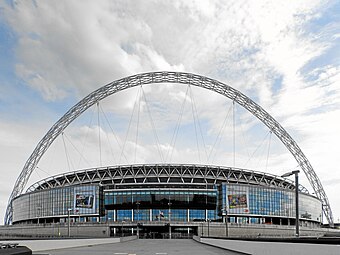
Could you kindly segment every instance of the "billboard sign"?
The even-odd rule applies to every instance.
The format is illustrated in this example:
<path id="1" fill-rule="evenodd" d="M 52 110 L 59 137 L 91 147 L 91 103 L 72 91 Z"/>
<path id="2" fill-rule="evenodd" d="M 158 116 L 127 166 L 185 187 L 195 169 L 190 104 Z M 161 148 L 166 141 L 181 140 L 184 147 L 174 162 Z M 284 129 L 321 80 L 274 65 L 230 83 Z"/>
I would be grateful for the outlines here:
<path id="1" fill-rule="evenodd" d="M 75 187 L 74 192 L 74 213 L 81 214 L 94 214 L 98 213 L 96 207 L 96 187 L 94 186 L 83 186 L 79 187 Z"/>
<path id="2" fill-rule="evenodd" d="M 247 199 L 247 194 L 231 194 L 233 195 L 228 195 L 229 210 L 230 209 L 245 208 L 248 208 Z"/>
<path id="3" fill-rule="evenodd" d="M 249 191 L 248 187 L 242 187 L 242 189 L 239 188 L 232 185 L 226 185 L 226 202 L 228 213 L 243 213 L 247 214 L 250 213 L 249 206 Z"/>
<path id="4" fill-rule="evenodd" d="M 78 208 L 93 208 L 94 202 L 94 195 L 92 194 L 75 194 L 75 207 Z"/>

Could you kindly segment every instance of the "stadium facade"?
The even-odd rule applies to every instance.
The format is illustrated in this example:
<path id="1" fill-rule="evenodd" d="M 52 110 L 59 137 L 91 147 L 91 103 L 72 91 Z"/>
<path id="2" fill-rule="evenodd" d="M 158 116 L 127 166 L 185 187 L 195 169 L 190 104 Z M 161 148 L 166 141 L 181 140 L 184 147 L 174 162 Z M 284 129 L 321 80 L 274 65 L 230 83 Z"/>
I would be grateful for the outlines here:
<path id="1" fill-rule="evenodd" d="M 38 144 L 26 162 L 16 182 L 9 198 L 4 221 L 6 225 L 49 224 L 53 225 L 73 222 L 82 223 L 106 224 L 111 230 L 104 232 L 124 233 L 123 229 L 129 226 L 132 232 L 141 223 L 145 224 L 142 231 L 148 231 L 147 226 L 162 226 L 167 222 L 169 234 L 172 229 L 169 224 L 176 225 L 179 232 L 186 228 L 193 234 L 200 230 L 203 236 L 204 221 L 208 226 L 209 236 L 209 224 L 229 225 L 228 223 L 251 226 L 287 226 L 295 224 L 295 190 L 299 189 L 299 219 L 302 226 L 312 230 L 322 225 L 324 215 L 330 227 L 334 226 L 332 211 L 328 199 L 321 182 L 307 158 L 297 144 L 284 128 L 264 109 L 244 94 L 228 85 L 210 78 L 191 73 L 163 71 L 165 72 L 152 72 L 134 75 L 114 81 L 92 92 L 67 111 L 49 130 Z M 244 169 L 220 166 L 171 164 L 147 165 L 134 165 L 101 167 L 70 172 L 47 178 L 36 183 L 23 192 L 32 173 L 36 168 L 41 158 L 58 136 L 78 117 L 90 107 L 109 96 L 126 89 L 149 84 L 167 84 L 172 83 L 194 86 L 213 91 L 232 100 L 251 113 L 269 129 L 282 143 L 297 161 L 299 168 L 305 174 L 313 191 L 312 195 L 302 186 L 295 187 L 294 183 L 288 179 L 270 174 Z M 166 232 L 164 228 L 158 227 L 156 232 Z M 277 232 L 278 228 L 272 228 Z"/>
<path id="2" fill-rule="evenodd" d="M 27 191 L 13 200 L 13 224 L 61 223 L 68 222 L 68 216 L 72 222 L 96 222 L 101 223 L 130 222 L 151 222 L 162 224 L 166 222 L 223 222 L 248 224 L 295 225 L 295 187 L 293 181 L 273 175 L 242 169 L 201 165 L 166 165 L 134 165 L 89 169 L 57 175 L 40 181 L 29 187 Z M 299 208 L 301 225 L 307 227 L 314 228 L 321 225 L 322 209 L 321 201 L 314 196 L 310 195 L 304 187 L 299 186 L 300 198 Z"/>

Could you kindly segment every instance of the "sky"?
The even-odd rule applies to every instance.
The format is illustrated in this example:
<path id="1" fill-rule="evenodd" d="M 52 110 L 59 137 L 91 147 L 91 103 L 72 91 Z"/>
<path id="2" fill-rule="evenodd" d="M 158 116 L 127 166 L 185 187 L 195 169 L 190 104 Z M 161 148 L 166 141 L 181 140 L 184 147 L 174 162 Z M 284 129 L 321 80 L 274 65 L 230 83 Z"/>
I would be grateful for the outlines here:
<path id="1" fill-rule="evenodd" d="M 0 0 L 0 172 L 0 224 L 3 219 L 9 195 L 26 161 L 46 132 L 69 109 L 89 93 L 110 82 L 137 73 L 168 70 L 194 73 L 216 79 L 237 89 L 259 104 L 284 127 L 297 143 L 309 160 L 321 181 L 329 199 L 335 221 L 340 218 L 340 168 L 338 164 L 340 136 L 340 1 L 311 0 L 291 1 L 201 1 L 197 0 L 147 1 L 18 1 Z M 160 85 L 147 85 L 117 93 L 89 109 L 70 125 L 54 142 L 38 164 L 26 187 L 43 178 L 71 170 L 107 165 L 173 162 L 233 166 L 281 175 L 299 167 L 293 157 L 274 135 L 251 114 L 219 94 L 190 86 L 164 84 Z M 301 173 L 301 183 L 310 189 L 307 179 Z"/>

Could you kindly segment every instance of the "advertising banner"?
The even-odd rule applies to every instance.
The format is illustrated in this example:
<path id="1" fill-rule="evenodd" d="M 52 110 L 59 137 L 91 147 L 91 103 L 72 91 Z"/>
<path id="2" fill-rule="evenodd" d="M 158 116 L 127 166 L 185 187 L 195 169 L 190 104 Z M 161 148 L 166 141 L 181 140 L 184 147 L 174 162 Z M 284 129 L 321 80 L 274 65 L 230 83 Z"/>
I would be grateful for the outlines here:
<path id="1" fill-rule="evenodd" d="M 246 208 L 248 207 L 247 200 L 247 194 L 231 194 L 233 195 L 228 195 L 229 210 L 230 209 L 242 208 Z"/>
<path id="2" fill-rule="evenodd" d="M 96 187 L 94 186 L 84 186 L 80 187 L 76 187 L 74 190 L 74 213 L 77 214 L 94 214 L 98 213 L 96 209 Z"/>
<path id="3" fill-rule="evenodd" d="M 75 207 L 78 208 L 93 208 L 94 202 L 94 195 L 92 194 L 76 194 L 75 197 L 76 201 L 75 202 Z"/>
<path id="4" fill-rule="evenodd" d="M 249 191 L 248 187 L 242 187 L 242 189 L 239 188 L 241 187 L 235 187 L 231 185 L 226 185 L 226 202 L 228 210 L 228 213 L 243 213 L 247 214 L 250 213 L 249 208 Z"/>

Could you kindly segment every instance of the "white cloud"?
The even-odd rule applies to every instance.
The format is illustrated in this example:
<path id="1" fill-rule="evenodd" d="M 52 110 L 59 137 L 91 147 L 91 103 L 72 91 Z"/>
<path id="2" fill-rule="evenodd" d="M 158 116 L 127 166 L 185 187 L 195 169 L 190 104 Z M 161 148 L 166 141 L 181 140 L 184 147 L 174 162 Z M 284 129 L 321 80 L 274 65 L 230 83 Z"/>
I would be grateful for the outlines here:
<path id="1" fill-rule="evenodd" d="M 51 105 L 67 97 L 81 98 L 100 86 L 113 80 L 135 73 L 158 70 L 173 70 L 194 72 L 213 77 L 229 84 L 253 98 L 280 122 L 295 138 L 320 175 L 327 181 L 334 172 L 337 149 L 324 154 L 325 149 L 338 145 L 337 134 L 339 127 L 337 120 L 340 97 L 339 66 L 332 63 L 320 64 L 315 68 L 308 65 L 331 50 L 337 37 L 336 24 L 328 24 L 322 32 L 305 28 L 322 16 L 325 9 L 331 8 L 332 2 L 316 1 L 288 1 L 284 2 L 268 1 L 178 1 L 99 1 L 60 1 L 56 2 L 36 1 L 16 1 L 13 8 L 1 3 L 7 21 L 19 36 L 16 48 L 16 74 Z M 141 162 L 153 161 L 158 152 L 144 100 L 136 88 L 116 94 L 113 100 L 103 100 L 100 105 L 117 121 L 124 120 L 126 124 L 129 120 L 137 97 L 141 103 L 141 132 L 146 136 L 136 142 L 135 130 L 131 130 L 126 146 L 126 154 L 134 157 L 137 149 L 136 161 Z M 143 90 L 153 110 L 152 117 L 156 123 L 162 151 L 172 150 L 171 138 L 186 91 L 185 87 L 168 84 L 157 86 L 144 86 Z M 207 145 L 211 147 L 230 106 L 230 102 L 215 93 L 193 89 L 198 115 L 210 139 Z M 254 118 L 241 111 L 243 130 L 251 133 L 245 139 L 258 135 L 249 148 L 250 153 L 255 150 L 263 136 Z M 278 173 L 283 169 L 294 167 L 294 161 L 288 161 L 291 156 L 273 145 L 274 160 L 270 161 L 268 168 Z M 175 145 L 173 159 L 179 162 L 198 162 L 196 144 L 188 142 L 187 146 L 180 149 Z M 220 154 L 214 155 L 216 164 L 232 164 L 232 154 L 230 150 L 230 137 L 224 133 L 223 139 L 227 146 L 215 148 Z M 94 165 L 98 163 L 96 148 L 98 129 L 94 124 L 88 128 L 91 140 L 88 158 Z M 192 124 L 191 97 L 187 98 L 182 124 Z M 118 140 L 123 144 L 126 126 L 117 123 Z M 70 139 L 81 148 L 80 138 L 85 136 L 73 130 Z M 107 126 L 101 132 L 102 139 L 115 140 Z M 3 130 L 9 136 L 2 136 L 3 142 L 7 141 L 6 148 L 12 143 L 11 132 L 8 127 Z M 266 159 L 257 154 L 249 165 L 254 168 Z M 113 150 L 103 141 L 103 153 L 109 158 Z M 59 153 L 58 157 L 65 158 L 63 143 L 59 141 Z M 249 157 L 244 149 L 238 160 L 243 161 Z M 184 129 L 177 144 L 184 143 L 186 134 Z M 225 132 L 231 134 L 230 120 Z M 69 149 L 75 158 L 79 157 L 78 153 Z M 63 165 L 55 165 L 66 170 L 67 166 L 64 161 Z M 8 168 L 15 169 L 19 166 L 8 164 Z M 260 150 L 266 154 L 265 142 Z M 236 135 L 243 136 L 243 131 L 239 129 Z M 119 158 L 119 151 L 114 148 L 114 154 Z M 136 123 L 138 115 L 134 115 L 132 121 Z M 30 140 L 31 147 L 36 143 Z M 330 202 L 336 201 L 333 195 Z M 19 141 L 24 138 L 12 139 Z"/>

